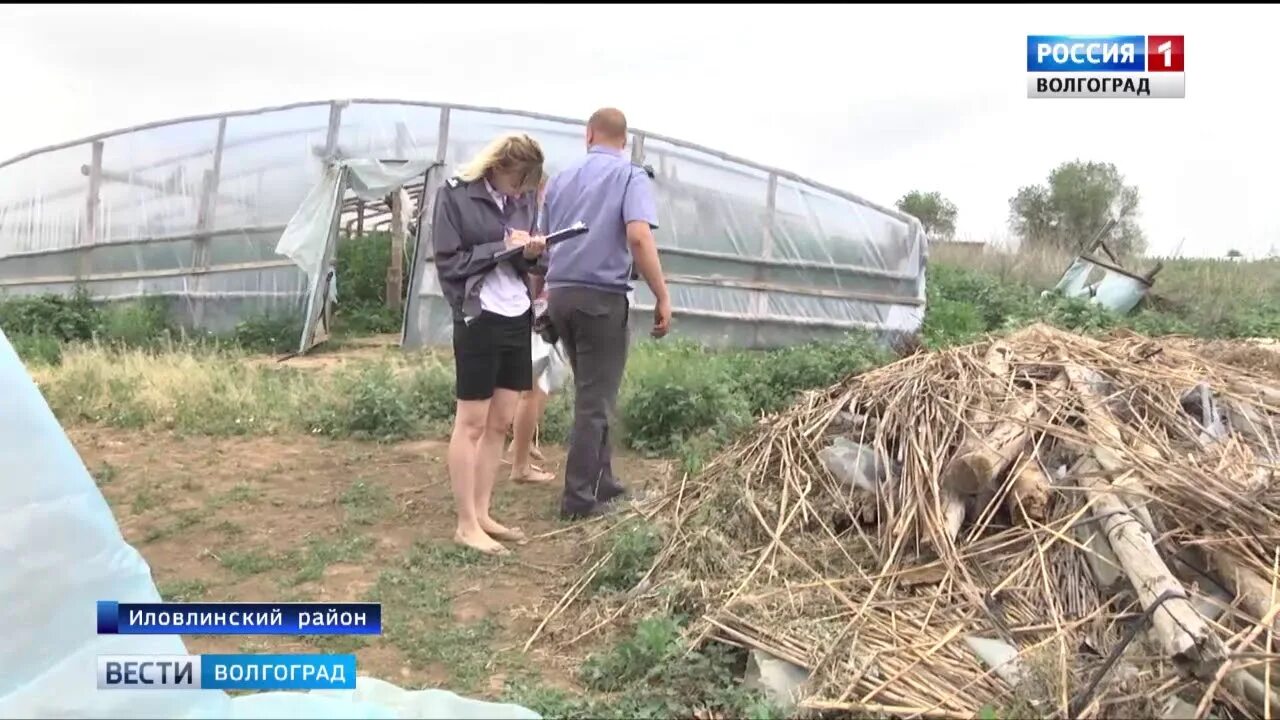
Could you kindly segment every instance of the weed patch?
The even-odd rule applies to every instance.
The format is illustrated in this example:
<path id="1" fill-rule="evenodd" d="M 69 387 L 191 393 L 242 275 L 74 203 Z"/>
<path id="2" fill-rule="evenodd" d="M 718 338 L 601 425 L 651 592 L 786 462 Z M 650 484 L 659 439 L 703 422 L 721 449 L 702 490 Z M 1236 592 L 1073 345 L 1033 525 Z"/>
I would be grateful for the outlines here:
<path id="1" fill-rule="evenodd" d="M 613 532 L 613 542 L 609 561 L 605 563 L 592 581 L 592 587 L 597 590 L 610 591 L 627 591 L 635 587 L 652 565 L 653 560 L 661 546 L 661 538 L 653 524 L 638 521 L 634 521 Z"/>
<path id="2" fill-rule="evenodd" d="M 683 642 L 679 620 L 668 617 L 652 617 L 639 622 L 630 635 L 608 650 L 590 656 L 580 670 L 580 681 L 596 695 L 576 696 L 523 679 L 507 684 L 503 698 L 525 705 L 549 718 L 649 718 L 694 717 L 774 718 L 783 716 L 758 694 L 741 688 L 736 679 L 745 665 L 744 657 L 723 645 L 713 644 L 691 653 Z"/>
<path id="3" fill-rule="evenodd" d="M 319 581 L 329 565 L 342 562 L 355 562 L 361 559 L 373 545 L 373 541 L 368 537 L 341 533 L 331 539 L 314 539 L 308 542 L 304 550 L 292 552 L 283 562 L 295 567 L 296 571 L 288 581 L 289 585 L 298 585 L 309 582 Z"/>
<path id="4" fill-rule="evenodd" d="M 162 599 L 167 602 L 191 602 L 204 598 L 208 592 L 208 588 L 203 582 L 196 580 L 182 580 L 158 583 L 157 589 Z"/>
<path id="5" fill-rule="evenodd" d="M 448 669 L 452 676 L 451 686 L 469 692 L 485 674 L 485 669 L 493 654 L 489 645 L 496 631 L 494 624 L 487 618 L 471 623 L 457 624 L 452 615 L 452 604 L 448 588 L 448 579 L 457 567 L 489 559 L 477 552 L 418 542 L 396 567 L 383 572 L 370 593 L 369 599 L 384 604 L 384 637 L 414 663 L 421 666 L 437 663 Z"/>
<path id="6" fill-rule="evenodd" d="M 409 399 L 389 366 L 384 363 L 373 363 L 352 371 L 340 369 L 332 380 L 339 391 L 330 398 L 330 402 L 319 410 L 312 427 L 318 432 L 333 437 L 351 437 L 384 441 L 403 439 L 414 432 L 418 418 Z"/>
<path id="7" fill-rule="evenodd" d="M 371 525 L 391 508 L 391 499 L 385 487 L 381 485 L 360 480 L 353 483 L 343 494 L 340 501 L 345 510 L 348 522 L 359 525 Z"/>
<path id="8" fill-rule="evenodd" d="M 220 554 L 219 561 L 222 566 L 237 575 L 243 577 L 262 573 L 277 567 L 277 560 L 266 554 L 254 551 L 244 551 L 230 550 Z"/>

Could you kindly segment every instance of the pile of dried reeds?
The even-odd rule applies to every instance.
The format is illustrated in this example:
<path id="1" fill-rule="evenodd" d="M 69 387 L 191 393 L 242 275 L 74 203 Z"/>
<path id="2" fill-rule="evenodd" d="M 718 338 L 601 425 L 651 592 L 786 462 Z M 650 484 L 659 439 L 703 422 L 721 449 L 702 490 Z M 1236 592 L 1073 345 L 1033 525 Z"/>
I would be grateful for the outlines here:
<path id="1" fill-rule="evenodd" d="M 1098 341 L 1038 325 L 1007 337 L 943 352 L 917 354 L 807 398 L 716 459 L 704 472 L 637 510 L 663 525 L 666 545 L 642 585 L 605 617 L 653 609 L 658 598 L 698 618 L 698 639 L 716 638 L 768 653 L 811 671 L 802 707 L 907 716 L 972 717 L 986 705 L 1040 717 L 1270 717 L 1280 698 L 1272 688 L 1280 554 L 1280 391 L 1255 376 L 1140 336 L 1120 335 Z M 568 643 L 582 638 L 582 617 L 557 634 Z M 564 616 L 570 594 L 554 612 Z"/>

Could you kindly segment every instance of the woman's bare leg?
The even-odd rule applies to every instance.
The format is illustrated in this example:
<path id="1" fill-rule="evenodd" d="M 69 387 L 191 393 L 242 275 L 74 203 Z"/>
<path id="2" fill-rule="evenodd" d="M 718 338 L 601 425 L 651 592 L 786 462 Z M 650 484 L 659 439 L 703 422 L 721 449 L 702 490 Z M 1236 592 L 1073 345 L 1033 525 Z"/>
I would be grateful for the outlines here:
<path id="1" fill-rule="evenodd" d="M 520 396 L 519 392 L 503 389 L 496 389 L 489 406 L 485 428 L 477 448 L 475 493 L 476 513 L 480 527 L 489 535 L 495 538 L 507 540 L 521 540 L 523 535 L 518 529 L 508 528 L 492 519 L 489 512 L 491 498 L 507 430 L 512 422 Z"/>
<path id="2" fill-rule="evenodd" d="M 488 400 L 458 401 L 454 426 L 448 450 L 447 460 L 457 515 L 456 541 L 486 553 L 492 554 L 506 552 L 506 548 L 492 538 L 482 527 L 480 513 L 477 506 L 477 476 L 478 462 L 477 451 L 485 434 L 487 419 L 492 402 Z M 487 507 L 483 515 L 487 517 Z"/>
<path id="3" fill-rule="evenodd" d="M 511 479 L 534 482 L 550 482 L 555 476 L 544 472 L 535 472 L 532 466 L 532 445 L 537 427 L 545 407 L 547 397 L 537 386 L 522 396 L 514 421 L 511 465 Z"/>

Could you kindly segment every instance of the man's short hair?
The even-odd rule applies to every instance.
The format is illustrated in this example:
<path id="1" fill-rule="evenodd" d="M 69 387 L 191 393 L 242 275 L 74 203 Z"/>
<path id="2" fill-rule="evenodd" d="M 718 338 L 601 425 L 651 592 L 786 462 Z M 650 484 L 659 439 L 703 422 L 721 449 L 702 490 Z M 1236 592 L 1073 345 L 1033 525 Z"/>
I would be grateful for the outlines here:
<path id="1" fill-rule="evenodd" d="M 591 115 L 588 121 L 588 127 L 607 138 L 618 140 L 625 140 L 627 133 L 627 124 L 625 116 L 621 111 L 615 108 L 602 108 Z"/>

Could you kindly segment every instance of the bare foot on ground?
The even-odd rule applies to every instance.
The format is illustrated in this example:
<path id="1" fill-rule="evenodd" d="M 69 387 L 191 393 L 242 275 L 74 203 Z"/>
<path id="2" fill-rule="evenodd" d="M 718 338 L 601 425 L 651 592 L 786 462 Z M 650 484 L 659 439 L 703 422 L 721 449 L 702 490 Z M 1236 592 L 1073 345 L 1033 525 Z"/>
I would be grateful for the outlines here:
<path id="1" fill-rule="evenodd" d="M 455 532 L 454 541 L 458 543 L 472 548 L 482 553 L 492 555 L 504 555 L 510 552 L 506 547 L 496 541 L 482 529 L 466 531 L 460 528 Z"/>
<path id="2" fill-rule="evenodd" d="M 487 536 L 498 540 L 521 543 L 526 542 L 527 538 L 523 531 L 518 528 L 509 528 L 499 523 L 491 518 L 482 518 L 479 522 L 482 529 Z"/>
<path id="3" fill-rule="evenodd" d="M 538 467 L 532 465 L 523 469 L 513 468 L 509 478 L 515 483 L 528 484 L 548 484 L 552 482 L 556 479 L 556 475 L 545 471 Z"/>

